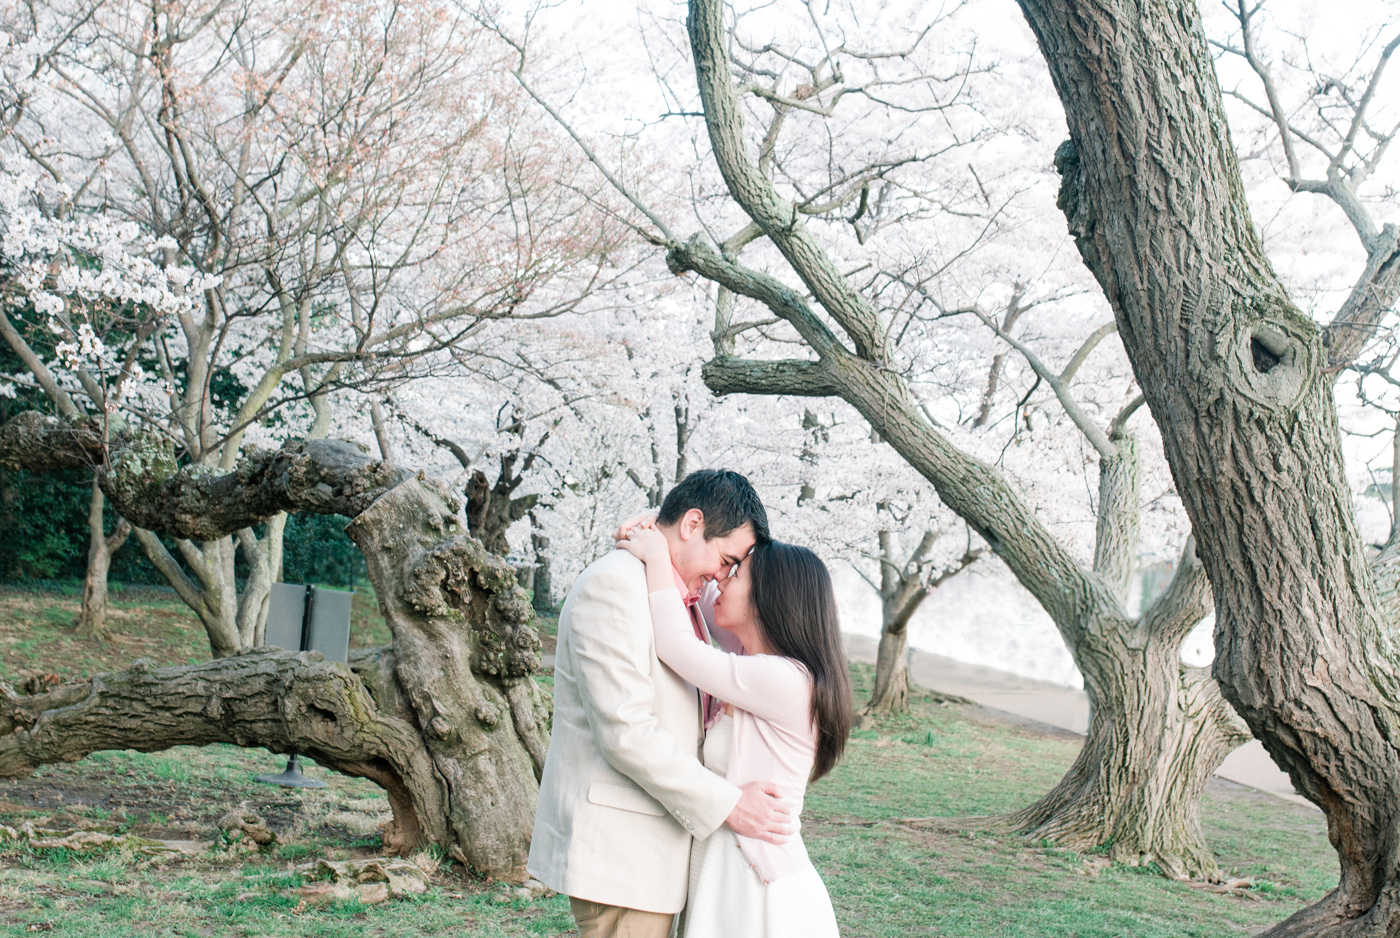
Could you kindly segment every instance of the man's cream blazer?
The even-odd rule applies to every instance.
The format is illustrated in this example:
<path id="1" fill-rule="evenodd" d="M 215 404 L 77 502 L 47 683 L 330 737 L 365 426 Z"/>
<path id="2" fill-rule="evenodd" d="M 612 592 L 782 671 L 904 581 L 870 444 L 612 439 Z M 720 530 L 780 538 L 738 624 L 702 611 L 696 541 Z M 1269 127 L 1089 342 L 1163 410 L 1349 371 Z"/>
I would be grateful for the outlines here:
<path id="1" fill-rule="evenodd" d="M 739 789 L 703 767 L 698 758 L 703 732 L 697 691 L 656 658 L 643 562 L 624 550 L 614 550 L 586 568 L 572 587 L 560 613 L 556 654 L 552 736 L 545 764 L 528 865 L 529 873 L 553 890 L 580 899 L 658 913 L 679 913 L 686 900 L 691 839 L 707 837 L 723 823 L 741 796 Z"/>

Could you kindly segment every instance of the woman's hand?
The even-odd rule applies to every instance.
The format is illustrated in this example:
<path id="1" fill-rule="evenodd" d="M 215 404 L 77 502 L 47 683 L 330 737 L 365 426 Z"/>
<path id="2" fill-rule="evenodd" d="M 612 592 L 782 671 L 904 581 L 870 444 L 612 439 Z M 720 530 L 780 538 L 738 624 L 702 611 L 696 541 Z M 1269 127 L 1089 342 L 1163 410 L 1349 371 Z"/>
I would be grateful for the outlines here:
<path id="1" fill-rule="evenodd" d="M 669 567 L 671 562 L 668 543 L 664 535 L 656 527 L 637 524 L 632 526 L 625 539 L 619 540 L 617 546 L 628 551 L 640 559 L 650 567 L 654 564 Z"/>
<path id="2" fill-rule="evenodd" d="M 622 522 L 614 533 L 614 537 L 617 547 L 624 547 L 623 543 L 627 538 L 630 531 L 636 527 L 655 528 L 659 512 L 655 509 L 648 509 L 631 517 Z"/>

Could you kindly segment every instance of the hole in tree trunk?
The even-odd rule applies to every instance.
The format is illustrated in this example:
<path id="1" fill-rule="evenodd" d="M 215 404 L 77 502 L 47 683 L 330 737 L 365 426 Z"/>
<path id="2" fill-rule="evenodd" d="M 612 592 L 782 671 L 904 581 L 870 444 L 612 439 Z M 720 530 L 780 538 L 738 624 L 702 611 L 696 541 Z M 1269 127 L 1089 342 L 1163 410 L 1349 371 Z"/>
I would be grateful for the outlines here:
<path id="1" fill-rule="evenodd" d="M 334 712 L 314 705 L 307 707 L 310 715 L 322 721 L 334 724 L 338 722 L 338 717 Z"/>
<path id="2" fill-rule="evenodd" d="M 1253 336 L 1250 344 L 1254 368 L 1261 373 L 1267 373 L 1280 362 L 1281 358 L 1265 346 L 1258 336 Z"/>

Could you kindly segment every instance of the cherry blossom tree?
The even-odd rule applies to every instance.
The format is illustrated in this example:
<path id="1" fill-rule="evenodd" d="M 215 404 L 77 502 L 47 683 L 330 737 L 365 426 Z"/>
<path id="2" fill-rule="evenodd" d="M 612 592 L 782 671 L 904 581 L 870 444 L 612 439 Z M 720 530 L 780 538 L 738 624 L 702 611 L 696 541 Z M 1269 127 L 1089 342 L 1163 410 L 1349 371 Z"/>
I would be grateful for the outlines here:
<path id="1" fill-rule="evenodd" d="M 678 236 L 668 215 L 579 137 L 583 150 L 635 208 L 637 229 L 663 249 L 673 274 L 697 274 L 716 290 L 711 357 L 702 370 L 705 384 L 716 393 L 841 398 L 938 491 L 938 495 L 1015 574 L 1055 620 L 1083 675 L 1095 712 L 1086 746 L 1063 783 L 1012 821 L 1023 830 L 1078 847 L 1108 845 L 1116 858 L 1155 865 L 1174 876 L 1211 876 L 1217 870 L 1199 828 L 1199 796 L 1212 770 L 1247 735 L 1208 674 L 1181 665 L 1179 646 L 1208 609 L 1209 586 L 1188 542 L 1171 588 L 1139 616 L 1126 607 L 1142 527 L 1141 448 L 1128 424 L 1138 406 L 1125 363 L 1116 358 L 1118 381 L 1085 382 L 1079 371 L 1112 329 L 1090 321 L 1052 369 L 1045 348 L 1016 337 L 1017 307 L 1043 308 L 1084 321 L 1102 308 L 1073 302 L 1087 287 L 1013 235 L 1031 226 L 1038 210 L 1022 197 L 1045 183 L 1042 172 L 1004 160 L 1011 141 L 993 123 L 996 95 L 976 90 L 986 68 L 959 51 L 959 21 L 921 22 L 881 50 L 871 37 L 884 35 L 852 10 L 806 7 L 807 33 L 791 41 L 764 17 L 733 31 L 721 26 L 718 4 L 695 2 L 686 20 L 701 105 L 676 90 L 674 112 L 704 114 L 703 160 L 720 174 L 717 193 L 704 170 L 690 178 L 703 234 Z M 1080 470 L 1098 468 L 1098 497 L 1087 514 L 1089 556 L 1077 556 L 1075 540 L 1055 537 L 1040 513 L 1063 510 L 1056 499 L 1034 507 L 994 464 L 1039 422 L 1069 426 Z M 989 339 L 1007 342 L 1035 380 L 1015 398 L 1011 437 L 969 433 L 988 398 L 999 401 L 1006 360 L 983 354 Z M 972 386 L 974 397 L 947 390 Z"/>
<path id="2" fill-rule="evenodd" d="M 531 676 L 540 669 L 540 643 L 530 607 L 509 566 L 461 529 L 460 504 L 436 479 L 373 458 L 353 443 L 329 439 L 291 440 L 275 450 L 251 449 L 228 473 L 178 461 L 174 444 L 156 430 L 139 430 L 108 438 L 100 426 L 27 411 L 0 426 L 0 459 L 36 469 L 93 466 L 108 498 L 135 526 L 205 543 L 290 510 L 350 516 L 349 534 L 363 551 L 382 611 L 395 639 L 390 646 L 356 652 L 349 664 L 325 663 L 317 653 L 261 648 L 195 665 L 154 669 L 148 662 L 27 697 L 0 683 L 0 777 L 25 777 L 46 763 L 76 761 L 97 750 L 160 751 L 173 746 L 224 743 L 305 753 L 331 769 L 372 780 L 385 789 L 394 815 L 383 836 L 386 850 L 404 853 L 435 846 L 481 875 L 523 880 L 540 773 L 548 744 L 549 698 Z"/>
<path id="3" fill-rule="evenodd" d="M 7 25 L 18 59 L 1 143 L 9 159 L 44 177 L 57 199 L 30 198 L 26 211 L 48 220 L 97 214 L 151 238 L 143 256 L 187 303 L 174 309 L 129 303 L 105 373 L 92 358 L 100 324 L 84 320 L 71 276 L 89 262 L 62 238 L 7 260 L 32 269 L 57 268 L 22 290 L 40 299 L 25 327 L 6 318 L 0 328 L 42 386 L 87 399 L 73 407 L 155 427 L 178 444 L 181 461 L 224 472 L 236 465 L 246 439 L 262 445 L 292 436 L 326 437 L 338 395 L 405 380 L 486 339 L 504 321 L 548 317 L 573 307 L 600 281 L 613 230 L 584 210 L 590 186 L 574 185 L 556 144 L 500 75 L 500 45 L 449 6 L 429 0 L 391 5 L 335 4 L 296 12 L 250 0 L 186 5 L 48 3 L 15 8 Z M 143 550 L 203 621 L 216 657 L 259 644 L 269 584 L 279 573 L 282 517 L 205 542 L 176 539 L 173 553 L 150 530 L 134 529 Z M 81 368 L 39 359 L 33 337 L 52 328 L 86 360 Z M 241 592 L 233 579 L 236 549 L 251 573 Z M 121 368 L 143 368 L 148 380 L 137 394 Z M 125 394 L 116 399 L 103 391 L 103 373 Z M 72 379 L 40 376 L 42 369 L 72 371 Z M 117 277 L 115 269 L 101 262 L 92 276 Z"/>

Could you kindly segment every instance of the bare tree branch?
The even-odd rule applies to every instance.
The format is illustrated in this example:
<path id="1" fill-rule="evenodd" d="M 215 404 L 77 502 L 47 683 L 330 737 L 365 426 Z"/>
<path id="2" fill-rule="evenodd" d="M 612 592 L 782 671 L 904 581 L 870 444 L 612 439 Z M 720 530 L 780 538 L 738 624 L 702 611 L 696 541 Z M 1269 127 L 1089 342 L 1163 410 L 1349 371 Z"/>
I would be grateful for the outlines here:
<path id="1" fill-rule="evenodd" d="M 843 389 L 841 383 L 831 376 L 822 362 L 804 361 L 760 361 L 717 357 L 705 363 L 701 373 L 706 384 L 715 394 L 743 393 L 769 395 L 789 395 L 811 397 L 840 397 Z"/>

